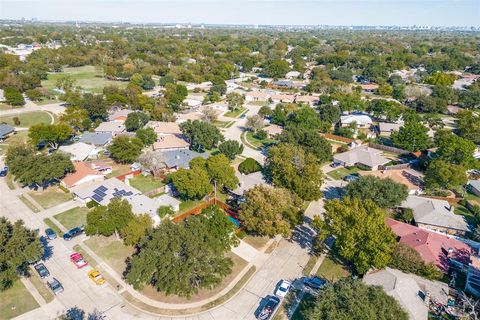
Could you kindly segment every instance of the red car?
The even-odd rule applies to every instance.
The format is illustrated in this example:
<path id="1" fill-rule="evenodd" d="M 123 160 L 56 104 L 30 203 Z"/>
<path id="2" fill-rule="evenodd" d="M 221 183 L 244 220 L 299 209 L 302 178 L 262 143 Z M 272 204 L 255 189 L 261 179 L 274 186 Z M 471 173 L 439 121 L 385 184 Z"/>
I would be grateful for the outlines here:
<path id="1" fill-rule="evenodd" d="M 85 261 L 83 257 L 80 253 L 74 253 L 70 255 L 70 259 L 77 267 L 78 268 L 82 268 L 88 265 L 88 262 Z"/>

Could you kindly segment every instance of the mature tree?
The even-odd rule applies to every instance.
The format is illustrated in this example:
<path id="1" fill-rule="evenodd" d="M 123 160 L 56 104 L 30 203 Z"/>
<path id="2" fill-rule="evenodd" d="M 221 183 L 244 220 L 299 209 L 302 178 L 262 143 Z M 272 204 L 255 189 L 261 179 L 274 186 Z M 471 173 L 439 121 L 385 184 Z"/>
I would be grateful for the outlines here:
<path id="1" fill-rule="evenodd" d="M 122 135 L 114 138 L 111 144 L 108 148 L 112 158 L 116 161 L 123 163 L 133 163 L 138 157 L 141 153 L 144 146 L 142 140 L 136 137 L 131 137 Z"/>
<path id="2" fill-rule="evenodd" d="M 178 111 L 181 107 L 183 100 L 187 97 L 188 93 L 187 89 L 184 85 L 178 84 L 169 83 L 165 85 L 165 91 L 164 95 L 168 102 L 168 104 L 174 111 Z"/>
<path id="3" fill-rule="evenodd" d="M 256 132 L 264 127 L 264 121 L 262 117 L 258 115 L 253 115 L 248 117 L 246 122 L 245 127 L 253 132 Z"/>
<path id="4" fill-rule="evenodd" d="M 315 219 L 315 224 L 319 230 L 319 239 L 324 240 L 326 236 L 331 235 L 335 237 L 335 246 L 338 250 L 339 254 L 353 264 L 358 273 L 364 274 L 371 268 L 383 268 L 390 262 L 395 243 L 395 237 L 392 231 L 385 223 L 386 212 L 381 209 L 372 201 L 368 199 L 349 198 L 347 197 L 341 201 L 337 199 L 325 202 L 325 210 L 322 221 L 319 217 Z"/>
<path id="5" fill-rule="evenodd" d="M 137 160 L 142 166 L 150 171 L 152 175 L 157 176 L 162 173 L 165 169 L 166 168 L 165 164 L 166 160 L 161 152 L 154 152 L 150 150 L 143 153 L 139 156 Z"/>
<path id="6" fill-rule="evenodd" d="M 226 95 L 226 99 L 228 106 L 230 110 L 235 110 L 241 108 L 243 105 L 245 100 L 244 96 L 240 94 L 235 92 L 232 92 Z"/>
<path id="7" fill-rule="evenodd" d="M 136 131 L 141 128 L 149 121 L 150 117 L 146 114 L 142 112 L 133 112 L 129 113 L 125 122 L 125 126 L 128 132 L 129 131 Z"/>
<path id="8" fill-rule="evenodd" d="M 408 273 L 413 273 L 432 280 L 437 280 L 441 279 L 443 275 L 441 271 L 432 263 L 426 264 L 423 260 L 419 253 L 414 249 L 403 243 L 397 243 L 397 244 L 393 253 L 391 262 L 389 264 L 390 267 L 401 270 Z"/>
<path id="9" fill-rule="evenodd" d="M 235 169 L 231 166 L 227 157 L 223 154 L 219 154 L 214 156 L 210 156 L 205 163 L 205 168 L 211 180 L 215 182 L 218 187 L 232 190 L 236 188 L 238 184 L 238 179 L 235 175 Z M 192 168 L 196 166 L 191 164 Z M 197 159 L 202 159 L 201 157 Z"/>
<path id="10" fill-rule="evenodd" d="M 7 104 L 14 106 L 20 106 L 25 104 L 25 100 L 24 100 L 23 96 L 19 90 L 13 87 L 8 87 L 4 89 L 4 97 Z"/>
<path id="11" fill-rule="evenodd" d="M 311 153 L 315 155 L 320 163 L 322 163 L 332 159 L 332 148 L 330 143 L 323 137 L 319 135 L 317 131 L 310 129 L 305 129 L 301 127 L 287 127 L 287 129 L 282 132 L 279 138 L 280 141 L 291 144 L 296 145 L 302 146 L 306 151 Z"/>
<path id="12" fill-rule="evenodd" d="M 43 142 L 47 144 L 52 148 L 57 149 L 60 143 L 65 141 L 70 138 L 73 134 L 73 130 L 69 125 L 64 123 L 54 124 L 46 124 L 40 123 L 30 127 L 28 135 L 34 145 L 38 145 L 39 143 Z"/>
<path id="13" fill-rule="evenodd" d="M 248 174 L 260 171 L 262 170 L 262 166 L 254 159 L 249 157 L 239 164 L 238 171 L 244 174 Z"/>
<path id="14" fill-rule="evenodd" d="M 384 84 L 380 84 L 377 90 L 377 93 L 380 95 L 384 96 L 388 96 L 392 95 L 393 91 L 393 87 L 386 83 L 382 83 Z"/>
<path id="15" fill-rule="evenodd" d="M 415 121 L 408 121 L 399 130 L 392 133 L 392 139 L 394 146 L 410 151 L 419 151 L 427 149 L 431 144 L 430 139 L 428 135 L 428 129 L 421 122 Z"/>
<path id="16" fill-rule="evenodd" d="M 433 85 L 438 85 L 451 86 L 454 82 L 456 78 L 457 77 L 453 74 L 449 74 L 441 72 L 436 72 L 430 76 L 425 79 L 425 83 Z"/>
<path id="17" fill-rule="evenodd" d="M 459 132 L 459 135 L 466 139 L 470 140 L 477 144 L 480 144 L 480 115 L 476 114 L 470 110 L 463 110 L 456 115 L 457 119 L 457 128 Z"/>
<path id="18" fill-rule="evenodd" d="M 345 195 L 352 198 L 365 199 L 371 200 L 377 205 L 382 208 L 392 208 L 398 205 L 406 199 L 408 195 L 408 189 L 404 184 L 398 183 L 389 178 L 383 179 L 373 176 L 366 175 L 368 176 L 363 176 L 356 180 L 348 184 L 345 188 Z"/>
<path id="19" fill-rule="evenodd" d="M 435 136 L 435 141 L 438 147 L 436 154 L 443 160 L 447 161 L 453 164 L 462 165 L 468 168 L 472 165 L 473 167 L 476 160 L 474 157 L 474 153 L 476 149 L 476 145 L 471 141 L 458 136 L 450 132 L 444 131 L 439 131 Z"/>
<path id="20" fill-rule="evenodd" d="M 422 96 L 418 98 L 412 103 L 412 105 L 416 110 L 418 112 L 430 113 L 434 113 L 445 112 L 447 108 L 447 104 L 445 100 L 438 98 L 430 96 Z"/>
<path id="21" fill-rule="evenodd" d="M 154 130 L 153 128 L 140 128 L 135 132 L 135 136 L 141 140 L 145 146 L 148 146 L 153 144 L 157 139 L 157 135 Z"/>
<path id="22" fill-rule="evenodd" d="M 229 140 L 225 141 L 219 145 L 219 151 L 228 157 L 228 159 L 233 160 L 234 160 L 236 156 L 241 154 L 243 152 L 244 146 L 239 142 L 235 140 Z"/>
<path id="23" fill-rule="evenodd" d="M 266 166 L 267 172 L 274 185 L 288 189 L 296 194 L 304 200 L 310 201 L 318 199 L 321 197 L 320 187 L 323 181 L 323 173 L 316 157 L 312 154 L 307 152 L 301 147 L 289 144 L 282 143 L 270 148 L 266 162 Z"/>
<path id="24" fill-rule="evenodd" d="M 172 216 L 175 212 L 172 206 L 170 205 L 168 206 L 160 206 L 157 211 L 158 214 L 161 219 L 168 216 Z"/>
<path id="25" fill-rule="evenodd" d="M 367 285 L 360 280 L 342 280 L 334 284 L 329 284 L 321 290 L 319 295 L 314 301 L 304 300 L 299 307 L 300 314 L 299 318 L 309 320 L 351 319 L 362 320 L 380 319 L 387 320 L 408 320 L 408 315 L 395 298 L 388 295 L 381 286 L 371 286 Z"/>
<path id="26" fill-rule="evenodd" d="M 289 64 L 286 60 L 277 59 L 275 60 L 267 60 L 263 68 L 263 72 L 266 76 L 274 78 L 281 78 L 285 76 L 285 75 L 289 70 L 290 69 Z"/>
<path id="27" fill-rule="evenodd" d="M 201 119 L 206 122 L 209 123 L 211 123 L 217 120 L 218 116 L 217 111 L 211 106 L 207 106 L 205 107 L 204 107 L 201 113 L 202 113 L 202 115 Z"/>
<path id="28" fill-rule="evenodd" d="M 219 142 L 223 142 L 224 138 L 219 129 L 212 125 L 206 122 L 195 120 L 193 121 L 189 120 L 179 125 L 182 132 L 190 143 L 190 148 L 195 151 L 200 152 L 211 149 L 217 146 Z"/>
<path id="29" fill-rule="evenodd" d="M 258 114 L 260 116 L 263 118 L 268 117 L 272 115 L 273 111 L 268 105 L 264 105 L 259 109 Z"/>
<path id="30" fill-rule="evenodd" d="M 118 236 L 123 229 L 127 227 L 134 218 L 131 205 L 127 200 L 119 198 L 113 198 L 107 206 L 98 206 L 87 213 L 87 221 L 85 229 L 85 232 L 89 235 L 99 234 L 105 236 L 110 236 L 114 234 Z M 122 234 L 126 236 L 126 233 Z"/>
<path id="31" fill-rule="evenodd" d="M 4 217 L 0 217 L 0 291 L 4 291 L 10 288 L 17 279 L 18 273 L 26 273 L 28 269 L 29 261 L 37 261 L 43 253 L 43 248 L 36 232 L 26 228 L 23 221 L 19 220 L 14 223 L 12 223 Z"/>
<path id="32" fill-rule="evenodd" d="M 73 128 L 77 131 L 81 131 L 89 129 L 91 122 L 86 120 L 89 120 L 89 116 L 87 111 L 80 107 L 68 106 L 70 107 L 65 108 L 65 112 L 60 115 L 59 121 L 68 125 Z"/>
<path id="33" fill-rule="evenodd" d="M 315 130 L 320 128 L 321 122 L 319 116 L 315 111 L 315 110 L 308 106 L 304 106 L 296 110 L 295 110 L 288 115 L 287 125 L 290 126 L 301 127 L 299 128 Z"/>
<path id="34" fill-rule="evenodd" d="M 243 226 L 247 231 L 255 232 L 261 235 L 265 235 L 273 237 L 279 234 L 288 237 L 294 227 L 302 222 L 303 213 L 301 207 L 303 202 L 295 194 L 291 194 L 288 190 L 261 185 L 257 185 L 245 192 L 245 202 L 241 204 L 240 218 Z"/>
<path id="35" fill-rule="evenodd" d="M 435 160 L 430 162 L 427 168 L 425 175 L 425 183 L 428 188 L 433 189 L 441 188 L 448 189 L 466 184 L 468 180 L 465 170 L 463 166 L 450 163 L 443 160 Z"/>
<path id="36" fill-rule="evenodd" d="M 6 163 L 17 181 L 25 185 L 33 184 L 38 185 L 45 186 L 64 177 L 68 172 L 72 172 L 74 168 L 69 156 L 59 153 L 54 153 L 50 155 L 38 154 L 29 146 L 25 145 L 21 145 L 17 146 L 10 146 L 7 152 Z"/>
<path id="37" fill-rule="evenodd" d="M 329 104 L 323 104 L 318 107 L 319 116 L 320 120 L 328 123 L 332 124 L 336 123 L 340 121 L 341 110 L 338 106 L 334 106 Z"/>
<path id="38" fill-rule="evenodd" d="M 94 121 L 98 119 L 105 119 L 107 116 L 107 106 L 103 95 L 99 94 L 97 95 L 89 93 L 85 93 L 83 97 L 80 102 L 80 106 L 85 109 L 88 113 L 91 120 Z"/>
<path id="39" fill-rule="evenodd" d="M 198 167 L 194 168 L 188 169 L 181 168 L 175 172 L 171 175 L 172 181 L 175 188 L 180 194 L 183 197 L 189 199 L 200 199 L 212 191 L 212 186 L 210 183 L 210 178 L 208 174 L 205 169 Z"/>
<path id="40" fill-rule="evenodd" d="M 64 91 L 69 91 L 73 89 L 75 83 L 75 79 L 73 79 L 71 75 L 65 74 L 58 78 L 55 84 L 55 87 Z"/>
<path id="41" fill-rule="evenodd" d="M 141 288 L 147 284 L 151 284 L 156 289 L 168 295 L 173 294 L 189 297 L 200 289 L 211 289 L 219 284 L 225 276 L 230 273 L 233 263 L 225 254 L 231 247 L 237 243 L 233 231 L 235 226 L 224 212 L 216 206 L 204 209 L 200 215 L 192 216 L 181 222 L 175 224 L 167 220 L 163 223 L 140 242 L 138 251 L 130 260 L 126 280 L 136 288 Z"/>
<path id="42" fill-rule="evenodd" d="M 150 232 L 153 226 L 153 222 L 149 214 L 142 214 L 140 215 L 134 215 L 132 219 L 120 230 L 120 235 L 124 241 L 125 245 L 135 245 L 140 242 L 143 237 Z"/>

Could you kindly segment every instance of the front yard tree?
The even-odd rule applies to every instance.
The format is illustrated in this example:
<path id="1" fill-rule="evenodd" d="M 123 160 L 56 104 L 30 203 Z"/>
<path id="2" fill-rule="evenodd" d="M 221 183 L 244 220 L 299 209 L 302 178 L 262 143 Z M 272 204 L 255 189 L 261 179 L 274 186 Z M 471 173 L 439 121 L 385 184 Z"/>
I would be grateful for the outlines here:
<path id="1" fill-rule="evenodd" d="M 122 163 L 133 163 L 138 157 L 141 153 L 144 146 L 142 140 L 136 137 L 122 136 L 118 136 L 113 139 L 112 144 L 108 147 L 108 151 L 111 153 L 111 157 L 116 161 Z"/>
<path id="2" fill-rule="evenodd" d="M 372 200 L 377 205 L 382 208 L 392 208 L 398 205 L 406 199 L 408 195 L 408 189 L 404 184 L 398 183 L 389 178 L 383 179 L 373 176 L 363 176 L 358 179 L 348 184 L 345 188 L 345 195 L 352 198 L 367 199 Z"/>
<path id="3" fill-rule="evenodd" d="M 25 101 L 23 96 L 20 91 L 16 88 L 12 87 L 8 87 L 4 89 L 4 97 L 7 104 L 14 106 L 21 106 L 25 104 Z"/>
<path id="4" fill-rule="evenodd" d="M 468 179 L 465 170 L 463 166 L 450 163 L 443 160 L 433 160 L 428 166 L 425 175 L 425 183 L 428 189 L 435 189 L 439 188 L 448 189 L 456 187 L 461 186 L 467 183 Z"/>
<path id="5" fill-rule="evenodd" d="M 359 274 L 364 274 L 371 268 L 383 268 L 390 262 L 392 253 L 396 242 L 394 234 L 388 226 L 384 222 L 386 214 L 384 210 L 380 209 L 373 201 L 355 198 L 345 198 L 341 201 L 337 199 L 326 201 L 325 208 L 324 219 L 316 218 L 314 222 L 319 231 L 319 240 L 325 240 L 326 236 L 331 235 L 335 237 L 335 246 L 341 256 L 352 263 Z"/>
<path id="6" fill-rule="evenodd" d="M 195 168 L 187 169 L 181 168 L 175 172 L 171 176 L 173 184 L 175 188 L 180 194 L 183 198 L 190 199 L 200 199 L 212 191 L 212 186 L 210 183 L 210 178 L 208 174 L 204 168 Z"/>
<path id="7" fill-rule="evenodd" d="M 236 156 L 242 153 L 244 148 L 243 144 L 239 143 L 238 141 L 232 140 L 227 140 L 219 145 L 219 151 L 229 158 L 227 159 L 234 160 Z"/>
<path id="8" fill-rule="evenodd" d="M 235 170 L 230 164 L 228 158 L 223 154 L 219 154 L 214 156 L 211 156 L 206 160 L 200 157 L 194 158 L 189 164 L 191 169 L 198 169 L 205 170 L 211 182 L 212 183 L 216 183 L 217 187 L 222 188 L 230 189 L 231 190 L 236 188 L 238 184 L 238 179 L 235 175 Z"/>
<path id="9" fill-rule="evenodd" d="M 302 202 L 299 197 L 290 193 L 287 189 L 275 188 L 261 185 L 257 185 L 245 192 L 245 202 L 241 204 L 240 218 L 245 229 L 265 236 L 273 237 L 279 234 L 287 238 L 291 233 L 292 228 L 302 222 L 303 213 L 301 208 Z"/>
<path id="10" fill-rule="evenodd" d="M 126 281 L 138 289 L 150 284 L 159 291 L 163 291 L 166 295 L 175 294 L 181 296 L 189 297 L 200 289 L 211 289 L 218 285 L 227 274 L 231 273 L 233 262 L 225 255 L 236 242 L 234 235 L 234 225 L 225 213 L 217 207 L 208 207 L 200 215 L 192 216 L 181 222 L 175 224 L 166 220 L 147 237 L 140 242 L 137 253 L 130 260 Z"/>
<path id="11" fill-rule="evenodd" d="M 305 129 L 300 127 L 289 127 L 283 131 L 279 138 L 283 142 L 287 143 L 301 146 L 307 151 L 315 155 L 320 163 L 322 163 L 332 159 L 332 149 L 331 145 L 324 137 L 320 136 L 316 130 L 309 129 Z"/>
<path id="12" fill-rule="evenodd" d="M 360 280 L 340 280 L 339 282 L 328 285 L 321 290 L 319 296 L 313 301 L 306 300 L 300 306 L 300 318 L 310 320 L 352 319 L 361 320 L 381 319 L 386 320 L 409 320 L 408 315 L 403 309 L 396 299 L 390 296 L 379 286 L 370 286 L 364 283 Z"/>
<path id="13" fill-rule="evenodd" d="M 153 226 L 153 222 L 151 218 L 148 214 L 142 214 L 140 215 L 134 215 L 132 219 L 120 230 L 120 234 L 126 246 L 127 245 L 135 245 L 140 242 L 141 239 L 151 230 Z"/>
<path id="14" fill-rule="evenodd" d="M 399 131 L 392 132 L 392 139 L 394 146 L 413 152 L 414 151 L 421 151 L 427 149 L 432 144 L 428 135 L 428 128 L 419 121 L 412 120 L 406 122 L 404 126 L 399 129 Z"/>
<path id="15" fill-rule="evenodd" d="M 36 233 L 26 228 L 22 220 L 12 223 L 4 217 L 0 217 L 0 291 L 4 291 L 10 288 L 17 279 L 19 273 L 25 273 L 28 269 L 29 261 L 37 261 L 41 256 L 43 252 L 43 247 Z"/>
<path id="16" fill-rule="evenodd" d="M 135 132 L 135 136 L 141 140 L 145 146 L 148 146 L 153 144 L 157 139 L 157 135 L 154 130 L 153 128 L 140 128 Z"/>
<path id="17" fill-rule="evenodd" d="M 52 148 L 57 149 L 60 143 L 65 141 L 70 138 L 73 134 L 73 130 L 69 125 L 65 123 L 53 124 L 46 124 L 40 123 L 30 127 L 28 135 L 31 140 L 33 144 L 37 145 L 42 142 L 46 143 Z"/>
<path id="18" fill-rule="evenodd" d="M 313 154 L 306 152 L 301 147 L 289 144 L 282 143 L 270 148 L 266 162 L 267 173 L 274 185 L 285 188 L 295 193 L 304 200 L 309 201 L 316 200 L 321 197 L 320 187 L 323 181 L 323 173 L 321 167 L 317 159 Z"/>
<path id="19" fill-rule="evenodd" d="M 143 153 L 139 156 L 137 160 L 142 166 L 150 171 L 152 175 L 157 176 L 164 172 L 166 168 L 165 166 L 166 160 L 162 153 L 149 150 Z"/>
<path id="20" fill-rule="evenodd" d="M 99 234 L 107 237 L 114 234 L 119 235 L 121 230 L 128 226 L 128 225 L 134 218 L 131 205 L 127 200 L 123 200 L 120 198 L 113 198 L 107 206 L 100 206 L 96 207 L 87 214 L 87 222 L 85 232 L 89 235 Z"/>
<path id="21" fill-rule="evenodd" d="M 264 127 L 264 122 L 263 117 L 262 117 L 258 115 L 253 115 L 248 117 L 246 122 L 245 127 L 253 132 L 256 132 Z"/>
<path id="22" fill-rule="evenodd" d="M 243 95 L 240 94 L 235 92 L 232 92 L 226 95 L 226 99 L 229 109 L 233 111 L 234 110 L 240 109 L 244 103 L 245 99 Z"/>
<path id="23" fill-rule="evenodd" d="M 247 158 L 242 162 L 240 163 L 238 168 L 239 172 L 243 173 L 244 174 L 248 174 L 260 171 L 262 170 L 262 167 L 259 162 L 252 158 Z"/>
<path id="24" fill-rule="evenodd" d="M 224 138 L 219 129 L 214 126 L 213 125 L 203 121 L 195 120 L 193 121 L 189 120 L 179 125 L 180 129 L 187 139 L 189 141 L 191 150 L 202 152 L 206 150 L 209 150 L 217 146 L 219 142 L 223 142 Z"/>
<path id="25" fill-rule="evenodd" d="M 83 131 L 89 129 L 84 124 L 88 124 L 87 119 L 89 119 L 88 112 L 84 109 L 80 107 L 69 106 L 65 110 L 65 112 L 60 115 L 59 120 L 60 122 L 65 123 L 73 128 L 77 131 Z"/>
<path id="26" fill-rule="evenodd" d="M 142 112 L 133 112 L 129 113 L 125 122 L 125 126 L 128 132 L 129 131 L 136 131 L 141 128 L 148 122 L 150 117 L 146 114 Z"/>
<path id="27" fill-rule="evenodd" d="M 436 154 L 443 160 L 447 161 L 453 164 L 462 165 L 466 167 L 473 166 L 476 161 L 474 154 L 476 146 L 473 142 L 464 138 L 458 136 L 450 132 L 442 132 L 435 136 L 435 141 L 438 147 Z"/>
<path id="28" fill-rule="evenodd" d="M 459 112 L 456 116 L 457 116 L 457 128 L 460 134 L 463 138 L 468 139 L 472 141 L 477 144 L 480 144 L 480 115 L 476 114 L 470 110 L 464 110 Z M 479 92 L 480 94 L 480 89 Z"/>

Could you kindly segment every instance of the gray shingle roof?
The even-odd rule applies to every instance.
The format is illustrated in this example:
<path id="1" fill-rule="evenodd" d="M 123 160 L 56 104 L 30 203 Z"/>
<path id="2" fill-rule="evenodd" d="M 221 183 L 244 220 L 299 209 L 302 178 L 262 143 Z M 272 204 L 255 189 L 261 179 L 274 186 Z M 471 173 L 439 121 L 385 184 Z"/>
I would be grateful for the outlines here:
<path id="1" fill-rule="evenodd" d="M 189 163 L 192 159 L 197 157 L 208 158 L 209 154 L 205 152 L 206 153 L 199 153 L 187 149 L 183 150 L 178 150 L 164 151 L 160 153 L 164 157 L 166 165 L 170 168 L 189 168 Z"/>
<path id="2" fill-rule="evenodd" d="M 100 132 L 84 132 L 82 136 L 79 141 L 84 143 L 91 144 L 99 146 L 102 146 L 106 144 L 111 141 L 112 137 L 112 133 Z"/>
<path id="3" fill-rule="evenodd" d="M 2 139 L 7 135 L 15 131 L 15 130 L 12 126 L 5 124 L 0 124 L 0 139 Z"/>

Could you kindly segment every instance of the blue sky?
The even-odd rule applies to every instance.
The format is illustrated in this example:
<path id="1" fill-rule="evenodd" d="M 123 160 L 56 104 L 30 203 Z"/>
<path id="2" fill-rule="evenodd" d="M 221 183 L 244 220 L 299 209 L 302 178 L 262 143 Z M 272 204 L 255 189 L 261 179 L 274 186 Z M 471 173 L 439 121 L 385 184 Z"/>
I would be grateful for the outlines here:
<path id="1" fill-rule="evenodd" d="M 480 0 L 285 0 L 120 0 L 65 0 L 61 1 L 25 0 L 0 0 L 0 19 L 36 18 L 40 20 L 76 20 L 99 21 L 155 22 L 168 23 L 175 22 L 184 23 L 245 24 L 274 24 L 343 25 L 403 25 L 458 26 L 480 26 Z"/>

